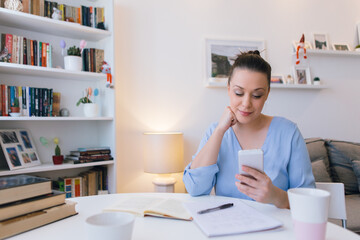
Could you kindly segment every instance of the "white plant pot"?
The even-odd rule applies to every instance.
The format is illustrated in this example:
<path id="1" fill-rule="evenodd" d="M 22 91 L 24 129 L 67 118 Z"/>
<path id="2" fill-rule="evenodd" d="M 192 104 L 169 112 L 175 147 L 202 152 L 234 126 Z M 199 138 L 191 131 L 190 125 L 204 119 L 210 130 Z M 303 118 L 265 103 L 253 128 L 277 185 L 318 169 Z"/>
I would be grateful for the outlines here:
<path id="1" fill-rule="evenodd" d="M 82 69 L 82 58 L 79 56 L 65 56 L 64 59 L 64 64 L 65 70 L 77 71 L 81 71 Z"/>
<path id="2" fill-rule="evenodd" d="M 85 103 L 83 108 L 85 117 L 98 117 L 99 113 L 99 109 L 98 104 L 94 103 Z"/>

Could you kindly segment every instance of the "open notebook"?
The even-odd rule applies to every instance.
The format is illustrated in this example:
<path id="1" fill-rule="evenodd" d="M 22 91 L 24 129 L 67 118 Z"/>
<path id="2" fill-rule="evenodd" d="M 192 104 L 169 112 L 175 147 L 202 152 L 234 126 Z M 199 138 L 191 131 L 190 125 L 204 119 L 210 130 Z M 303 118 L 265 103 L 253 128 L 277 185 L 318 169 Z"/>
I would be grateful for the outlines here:
<path id="1" fill-rule="evenodd" d="M 247 205 L 239 199 L 220 200 L 208 199 L 205 201 L 197 201 L 184 203 L 185 208 L 189 211 L 195 222 L 203 232 L 203 233 L 209 237 L 217 236 L 238 234 L 273 229 L 282 226 L 281 222 L 273 218 L 263 214 L 255 209 Z M 198 215 L 198 211 L 219 206 L 228 203 L 232 203 L 235 205 L 229 208 Z"/>
<path id="2" fill-rule="evenodd" d="M 107 207 L 102 211 L 107 212 L 112 211 L 129 212 L 141 216 L 151 216 L 169 218 L 184 220 L 192 220 L 190 215 L 183 206 L 183 202 L 179 200 L 166 198 L 141 197 L 133 197 L 129 198 L 125 198 L 116 203 L 115 205 Z"/>

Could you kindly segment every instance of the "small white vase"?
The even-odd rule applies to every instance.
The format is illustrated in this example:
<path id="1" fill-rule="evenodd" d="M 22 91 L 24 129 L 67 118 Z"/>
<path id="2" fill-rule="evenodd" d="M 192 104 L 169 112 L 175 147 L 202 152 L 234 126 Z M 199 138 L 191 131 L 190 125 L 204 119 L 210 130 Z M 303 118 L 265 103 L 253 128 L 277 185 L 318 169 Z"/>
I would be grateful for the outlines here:
<path id="1" fill-rule="evenodd" d="M 94 103 L 85 103 L 84 106 L 84 113 L 85 117 L 98 117 L 99 113 L 99 111 L 98 104 Z"/>
<path id="2" fill-rule="evenodd" d="M 65 70 L 77 71 L 81 71 L 82 69 L 82 58 L 79 56 L 65 56 L 64 59 L 64 64 Z"/>

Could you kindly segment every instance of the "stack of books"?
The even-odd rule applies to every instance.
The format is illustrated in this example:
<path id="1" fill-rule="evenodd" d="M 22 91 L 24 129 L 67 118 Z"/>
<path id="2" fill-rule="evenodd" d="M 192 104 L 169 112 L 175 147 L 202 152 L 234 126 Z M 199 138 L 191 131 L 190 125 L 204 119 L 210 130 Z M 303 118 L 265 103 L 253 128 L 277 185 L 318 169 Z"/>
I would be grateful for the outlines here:
<path id="1" fill-rule="evenodd" d="M 85 163 L 92 162 L 109 160 L 113 160 L 113 158 L 111 155 L 111 151 L 109 147 L 96 147 L 92 148 L 78 148 L 78 150 L 70 151 L 70 155 L 66 155 L 65 160 L 67 162 L 71 162 L 75 164 Z"/>
<path id="2" fill-rule="evenodd" d="M 75 206 L 76 202 L 65 201 L 65 193 L 58 191 L 52 189 L 50 179 L 26 175 L 17 175 L 19 176 L 0 177 L 0 239 L 6 238 L 53 222 L 76 214 Z"/>

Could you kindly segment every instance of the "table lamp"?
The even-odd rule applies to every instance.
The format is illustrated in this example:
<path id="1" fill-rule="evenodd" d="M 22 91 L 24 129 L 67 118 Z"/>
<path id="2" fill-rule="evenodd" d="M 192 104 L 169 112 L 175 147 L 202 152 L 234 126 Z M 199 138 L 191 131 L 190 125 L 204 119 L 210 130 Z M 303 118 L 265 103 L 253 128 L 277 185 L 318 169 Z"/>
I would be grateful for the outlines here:
<path id="1" fill-rule="evenodd" d="M 165 176 L 161 176 L 161 174 L 166 174 L 182 172 L 184 170 L 183 163 L 183 134 L 180 132 L 175 132 L 157 133 L 149 132 L 144 134 L 145 138 L 144 149 L 144 172 L 158 174 L 160 175 L 152 180 L 155 188 L 155 192 L 174 192 L 174 184 L 176 183 L 176 179 L 172 177 Z"/>

